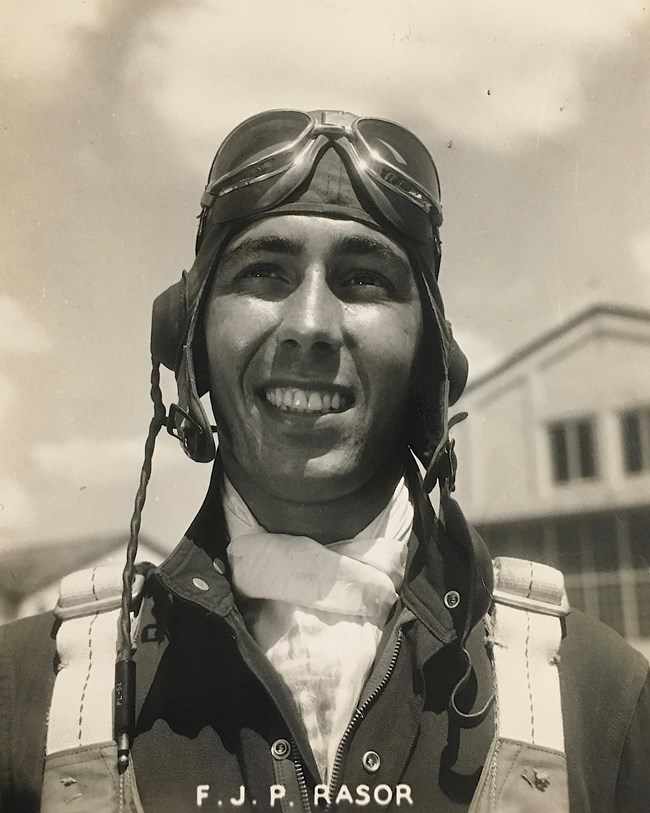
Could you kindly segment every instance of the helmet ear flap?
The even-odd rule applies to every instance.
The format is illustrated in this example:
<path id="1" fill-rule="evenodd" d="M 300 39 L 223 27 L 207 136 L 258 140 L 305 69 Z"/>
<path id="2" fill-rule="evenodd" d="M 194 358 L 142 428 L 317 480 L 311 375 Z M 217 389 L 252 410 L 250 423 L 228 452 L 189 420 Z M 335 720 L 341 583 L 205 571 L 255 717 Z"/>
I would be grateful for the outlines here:
<path id="1" fill-rule="evenodd" d="M 205 463 L 212 461 L 216 453 L 212 426 L 200 400 L 196 384 L 191 346 L 185 345 L 183 349 L 181 363 L 176 376 L 180 403 L 171 405 L 169 412 L 167 431 L 179 440 L 186 454 L 194 461 Z"/>
<path id="2" fill-rule="evenodd" d="M 183 272 L 182 278 L 168 288 L 154 299 L 152 315 L 151 340 L 151 353 L 153 358 L 161 363 L 168 369 L 175 372 L 180 366 L 181 355 L 183 340 L 187 327 L 187 274 Z"/>
<path id="3" fill-rule="evenodd" d="M 192 347 L 183 343 L 189 321 L 188 302 L 196 301 L 198 293 L 189 291 L 190 276 L 183 272 L 182 278 L 157 297 L 154 302 L 152 318 L 151 347 L 152 356 L 166 367 L 175 372 L 178 390 L 178 403 L 170 406 L 167 422 L 167 431 L 179 440 L 186 454 L 197 462 L 209 462 L 214 458 L 216 451 L 213 435 L 213 428 L 200 400 L 196 379 Z"/>

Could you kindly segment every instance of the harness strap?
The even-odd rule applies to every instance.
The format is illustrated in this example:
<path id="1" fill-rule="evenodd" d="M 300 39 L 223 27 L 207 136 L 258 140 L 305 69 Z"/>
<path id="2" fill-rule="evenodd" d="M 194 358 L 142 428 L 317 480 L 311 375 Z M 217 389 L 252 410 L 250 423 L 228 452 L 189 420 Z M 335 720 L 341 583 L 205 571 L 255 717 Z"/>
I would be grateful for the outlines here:
<path id="1" fill-rule="evenodd" d="M 568 813 L 568 789 L 557 657 L 562 635 L 561 619 L 569 610 L 561 572 L 544 565 L 505 557 L 494 560 L 495 583 L 493 608 L 486 621 L 492 650 L 496 700 L 495 737 L 470 809 L 471 813 L 519 813 Z M 56 637 L 60 668 L 56 678 L 49 720 L 42 810 L 48 813 L 86 811 L 91 800 L 95 811 L 113 813 L 118 795 L 113 737 L 112 692 L 122 584 L 122 567 L 104 566 L 72 574 L 64 579 L 55 614 L 63 621 Z M 142 810 L 131 773 L 126 778 L 130 787 L 125 807 L 131 810 Z M 83 783 L 79 780 L 98 766 L 103 780 Z M 133 592 L 134 599 L 140 595 L 145 577 L 136 576 Z M 94 798 L 78 792 L 83 785 L 94 787 Z M 137 617 L 131 632 L 137 636 Z"/>
<path id="2" fill-rule="evenodd" d="M 57 634 L 57 650 L 59 661 L 59 670 L 56 677 L 50 710 L 46 749 L 47 755 L 64 750 L 113 740 L 112 697 L 118 628 L 122 587 L 122 565 L 106 565 L 73 573 L 63 579 L 55 614 L 62 622 Z M 145 577 L 137 575 L 134 582 L 134 598 L 140 595 Z"/>
<path id="3" fill-rule="evenodd" d="M 470 810 L 474 813 L 515 811 L 569 813 L 568 787 L 558 665 L 558 654 L 562 636 L 561 617 L 570 612 L 562 573 L 546 565 L 507 557 L 494 559 L 495 582 L 493 607 L 486 621 L 492 653 L 496 703 L 494 740 Z"/>
<path id="4" fill-rule="evenodd" d="M 106 565 L 73 573 L 62 580 L 55 616 L 62 621 L 57 633 L 58 668 L 49 714 L 45 764 L 40 808 L 45 813 L 137 813 L 142 811 L 132 769 L 121 775 L 117 772 L 117 751 L 113 729 L 113 689 L 122 589 L 122 565 Z M 137 574 L 134 579 L 132 594 L 135 603 L 142 593 L 144 576 Z M 132 621 L 132 640 L 136 640 L 139 615 Z"/>
<path id="5" fill-rule="evenodd" d="M 558 617 L 569 612 L 561 572 L 543 564 L 503 557 L 495 560 L 495 574 L 494 609 L 488 618 L 493 648 L 493 658 L 498 708 L 496 736 L 554 749 L 564 753 L 564 741 L 557 659 L 562 633 Z"/>

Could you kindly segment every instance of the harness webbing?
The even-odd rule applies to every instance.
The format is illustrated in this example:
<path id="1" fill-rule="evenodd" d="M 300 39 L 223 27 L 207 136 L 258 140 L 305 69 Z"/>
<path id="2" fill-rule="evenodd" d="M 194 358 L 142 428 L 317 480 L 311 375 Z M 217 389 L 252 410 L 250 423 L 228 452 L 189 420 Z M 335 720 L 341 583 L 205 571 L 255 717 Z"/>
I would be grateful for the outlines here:
<path id="1" fill-rule="evenodd" d="M 568 788 L 558 664 L 558 655 L 562 637 L 561 617 L 569 612 L 562 573 L 546 565 L 507 557 L 494 559 L 495 582 L 493 608 L 486 620 L 488 643 L 491 649 L 496 702 L 495 717 L 495 737 L 471 807 L 471 813 L 484 813 L 516 811 L 559 813 L 569 813 Z"/>
<path id="2" fill-rule="evenodd" d="M 494 561 L 495 576 L 494 605 L 486 621 L 493 662 L 496 701 L 495 736 L 470 809 L 471 813 L 520 813 L 568 813 L 567 777 L 558 669 L 558 653 L 562 636 L 561 617 L 569 612 L 562 574 L 551 567 L 527 561 L 502 557 Z M 118 789 L 112 715 L 113 681 L 121 595 L 121 566 L 105 566 L 72 574 L 63 580 L 56 615 L 63 621 L 56 637 L 60 666 L 56 679 L 49 719 L 43 810 L 52 813 L 88 810 L 87 802 L 69 782 L 85 775 L 92 778 L 94 811 L 121 810 L 122 798 L 129 810 L 141 810 L 131 767 L 126 775 L 128 790 L 124 796 Z M 145 577 L 137 576 L 134 585 L 134 599 L 140 595 Z M 137 618 L 132 629 L 134 640 L 137 633 Z"/>
<path id="3" fill-rule="evenodd" d="M 55 682 L 49 718 L 46 751 L 47 755 L 64 750 L 102 742 L 109 742 L 113 739 L 112 698 L 117 635 L 122 589 L 122 569 L 120 565 L 106 565 L 73 573 L 63 579 L 55 614 L 62 622 L 57 634 L 57 648 L 59 667 Z M 140 594 L 145 578 L 138 574 L 134 584 L 134 597 Z"/>

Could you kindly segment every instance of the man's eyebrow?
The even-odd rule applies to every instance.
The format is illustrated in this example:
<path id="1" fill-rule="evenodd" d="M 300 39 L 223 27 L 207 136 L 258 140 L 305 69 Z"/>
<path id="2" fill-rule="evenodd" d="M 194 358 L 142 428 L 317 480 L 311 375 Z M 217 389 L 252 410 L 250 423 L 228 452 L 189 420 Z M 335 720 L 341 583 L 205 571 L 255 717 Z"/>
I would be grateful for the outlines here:
<path id="1" fill-rule="evenodd" d="M 336 242 L 336 250 L 343 254 L 351 254 L 363 256 L 378 256 L 383 260 L 389 263 L 393 264 L 397 262 L 407 268 L 409 267 L 400 254 L 393 250 L 383 242 L 370 236 L 362 235 L 343 235 Z"/>
<path id="2" fill-rule="evenodd" d="M 302 248 L 300 242 L 292 238 L 276 235 L 268 235 L 254 238 L 246 239 L 240 244 L 230 248 L 227 248 L 221 258 L 221 262 L 228 262 L 236 259 L 249 257 L 257 253 L 264 252 L 276 253 L 297 256 L 301 253 Z"/>

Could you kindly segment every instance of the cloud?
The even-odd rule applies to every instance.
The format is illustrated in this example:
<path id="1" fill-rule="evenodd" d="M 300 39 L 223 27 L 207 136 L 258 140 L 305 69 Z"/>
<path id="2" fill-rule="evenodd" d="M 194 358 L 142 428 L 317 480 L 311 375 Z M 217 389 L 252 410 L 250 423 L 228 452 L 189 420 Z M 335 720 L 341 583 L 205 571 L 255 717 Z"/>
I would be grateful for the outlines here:
<path id="1" fill-rule="evenodd" d="M 0 52 L 0 66 L 3 76 L 18 79 L 39 80 L 32 87 L 33 91 L 46 88 L 50 82 L 65 79 L 74 65 L 74 48 L 76 36 L 80 30 L 88 30 L 98 26 L 102 17 L 103 0 L 73 0 L 64 4 L 43 3 L 38 0 L 23 0 L 19 4 L 9 0 L 0 0 L 2 15 L 2 32 Z"/>
<path id="2" fill-rule="evenodd" d="M 639 278 L 646 292 L 650 297 L 650 231 L 637 235 L 631 240 L 630 249 L 635 263 Z"/>
<path id="3" fill-rule="evenodd" d="M 47 333 L 42 327 L 26 310 L 23 304 L 10 296 L 0 296 L 0 352 L 23 353 L 36 353 L 51 350 L 51 341 Z"/>
<path id="4" fill-rule="evenodd" d="M 0 528 L 7 529 L 12 529 L 29 527 L 32 523 L 33 518 L 30 504 L 26 493 L 16 480 L 8 476 L 0 476 Z"/>
<path id="5" fill-rule="evenodd" d="M 37 444 L 32 449 L 31 456 L 43 474 L 80 488 L 104 488 L 130 484 L 137 485 L 139 474 L 143 459 L 145 436 L 120 439 L 98 438 L 83 436 L 54 442 L 50 441 Z M 178 443 L 164 434 L 158 437 L 154 459 L 154 466 L 157 471 L 181 467 L 185 457 Z"/>
<path id="6" fill-rule="evenodd" d="M 553 137 L 581 119 L 583 74 L 598 51 L 615 50 L 644 15 L 640 0 L 577 0 L 569 5 L 561 0 L 523 6 L 512 0 L 396 3 L 392 0 L 339 0 L 335 3 L 284 0 L 269 4 L 248 0 L 235 4 L 203 0 L 202 4 L 165 6 L 143 25 L 127 74 L 133 80 L 144 75 L 161 115 L 188 142 L 188 122 L 208 154 L 231 126 L 244 117 L 265 108 L 296 106 L 304 108 L 335 106 L 366 112 L 371 99 L 375 113 L 418 123 L 426 137 L 427 128 L 470 143 L 508 150 L 524 139 Z"/>
<path id="7" fill-rule="evenodd" d="M 0 418 L 3 418 L 6 411 L 15 396 L 15 388 L 11 381 L 4 375 L 0 372 Z"/>
<path id="8" fill-rule="evenodd" d="M 486 372 L 498 363 L 503 356 L 492 342 L 470 329 L 460 328 L 454 325 L 454 334 L 459 344 L 469 361 L 470 372 L 469 376 L 470 380 L 474 379 Z"/>

